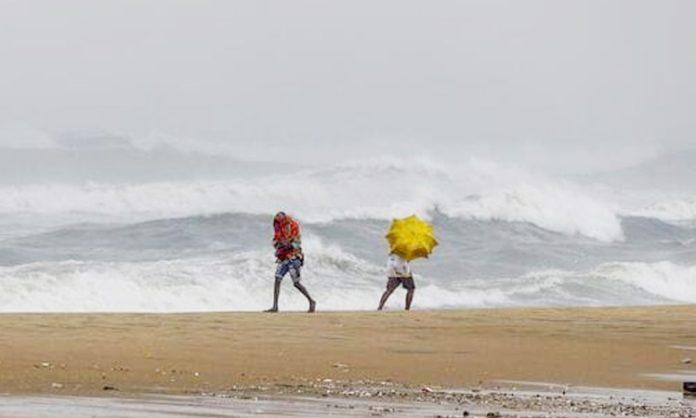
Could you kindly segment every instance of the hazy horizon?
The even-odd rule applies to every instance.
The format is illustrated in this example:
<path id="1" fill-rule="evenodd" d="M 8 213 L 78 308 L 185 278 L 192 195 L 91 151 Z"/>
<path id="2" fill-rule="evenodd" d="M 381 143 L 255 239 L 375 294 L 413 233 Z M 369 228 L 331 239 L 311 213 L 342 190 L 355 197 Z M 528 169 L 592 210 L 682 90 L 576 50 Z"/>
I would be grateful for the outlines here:
<path id="1" fill-rule="evenodd" d="M 51 147 L 70 138 L 125 137 L 138 147 L 149 149 L 165 144 L 181 150 L 225 155 L 241 159 L 321 164 L 386 155 L 401 157 L 416 155 L 451 162 L 476 158 L 528 166 L 555 172 L 590 172 L 626 167 L 663 153 L 696 148 L 696 123 L 691 113 L 696 104 L 696 55 L 689 54 L 696 31 L 691 18 L 696 12 L 696 3 L 685 1 L 611 1 L 607 2 L 507 1 L 422 2 L 400 1 L 325 3 L 316 1 L 272 2 L 105 1 L 23 2 L 3 0 L 0 18 L 0 91 L 0 147 Z M 90 148 L 89 141 L 70 146 Z"/>

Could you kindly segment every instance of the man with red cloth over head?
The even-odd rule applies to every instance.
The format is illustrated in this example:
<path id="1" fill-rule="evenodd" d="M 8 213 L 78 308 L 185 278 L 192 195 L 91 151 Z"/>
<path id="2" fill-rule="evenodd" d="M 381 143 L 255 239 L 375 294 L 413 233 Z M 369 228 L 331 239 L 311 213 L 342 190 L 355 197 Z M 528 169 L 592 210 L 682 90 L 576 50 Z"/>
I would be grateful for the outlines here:
<path id="1" fill-rule="evenodd" d="M 278 312 L 278 302 L 280 291 L 280 285 L 285 275 L 289 273 L 293 281 L 294 287 L 300 291 L 308 300 L 310 313 L 315 311 L 316 303 L 311 297 L 306 289 L 300 282 L 301 278 L 300 271 L 304 263 L 304 258 L 301 247 L 300 225 L 297 221 L 283 212 L 278 212 L 273 219 L 274 233 L 273 245 L 275 249 L 276 263 L 278 264 L 275 275 L 274 296 L 273 307 L 264 312 Z"/>

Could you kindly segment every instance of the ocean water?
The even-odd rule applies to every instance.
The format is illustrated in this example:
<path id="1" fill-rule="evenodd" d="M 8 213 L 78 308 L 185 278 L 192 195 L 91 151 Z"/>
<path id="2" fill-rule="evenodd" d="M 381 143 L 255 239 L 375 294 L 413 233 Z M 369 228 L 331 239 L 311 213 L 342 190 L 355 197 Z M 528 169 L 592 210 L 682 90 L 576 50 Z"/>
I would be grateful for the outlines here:
<path id="1" fill-rule="evenodd" d="M 386 242 L 383 238 L 391 218 L 415 213 L 433 222 L 440 244 L 431 258 L 412 263 L 418 288 L 414 304 L 416 308 L 607 305 L 696 303 L 696 199 L 687 193 L 667 195 L 654 190 L 632 190 L 606 186 L 600 181 L 582 181 L 551 177 L 518 168 L 473 161 L 454 166 L 431 161 L 384 158 L 285 173 L 200 180 L 105 182 L 30 182 L 0 185 L 0 312 L 138 311 L 143 312 L 258 310 L 270 307 L 274 268 L 271 219 L 276 210 L 286 210 L 301 220 L 306 261 L 302 279 L 323 310 L 374 309 L 385 283 Z M 305 309 L 305 300 L 287 282 L 281 296 L 281 309 Z M 397 291 L 388 305 L 393 309 L 401 308 L 404 295 Z"/>

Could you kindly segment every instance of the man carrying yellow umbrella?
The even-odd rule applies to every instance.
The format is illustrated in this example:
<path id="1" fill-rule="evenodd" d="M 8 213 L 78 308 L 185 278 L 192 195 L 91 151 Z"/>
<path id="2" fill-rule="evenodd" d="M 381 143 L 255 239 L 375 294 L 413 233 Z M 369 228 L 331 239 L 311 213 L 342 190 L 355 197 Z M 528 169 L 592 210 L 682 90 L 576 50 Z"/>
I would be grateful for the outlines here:
<path id="1" fill-rule="evenodd" d="M 405 304 L 405 309 L 410 310 L 415 289 L 415 285 L 409 264 L 411 260 L 421 257 L 427 258 L 438 243 L 434 237 L 433 226 L 413 215 L 403 219 L 394 219 L 386 237 L 390 246 L 390 252 L 388 260 L 388 269 L 387 273 L 388 279 L 386 289 L 380 300 L 378 310 L 382 310 L 388 298 L 400 284 L 407 290 Z"/>

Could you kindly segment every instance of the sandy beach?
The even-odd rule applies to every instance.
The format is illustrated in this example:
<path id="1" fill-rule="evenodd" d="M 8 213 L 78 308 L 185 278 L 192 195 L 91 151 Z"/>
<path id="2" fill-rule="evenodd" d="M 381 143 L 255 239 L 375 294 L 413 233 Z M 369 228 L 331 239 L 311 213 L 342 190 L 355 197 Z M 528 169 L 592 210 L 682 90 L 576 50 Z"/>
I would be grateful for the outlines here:
<path id="1" fill-rule="evenodd" d="M 526 309 L 389 312 L 321 312 L 314 315 L 299 313 L 264 314 L 258 313 L 146 314 L 7 314 L 0 316 L 0 391 L 13 394 L 50 394 L 163 393 L 188 394 L 215 392 L 247 387 L 287 388 L 315 381 L 372 382 L 386 381 L 410 387 L 472 387 L 500 381 L 535 381 L 587 386 L 679 390 L 679 381 L 654 377 L 687 371 L 693 366 L 681 362 L 696 353 L 696 306 L 675 306 L 671 307 Z"/>

